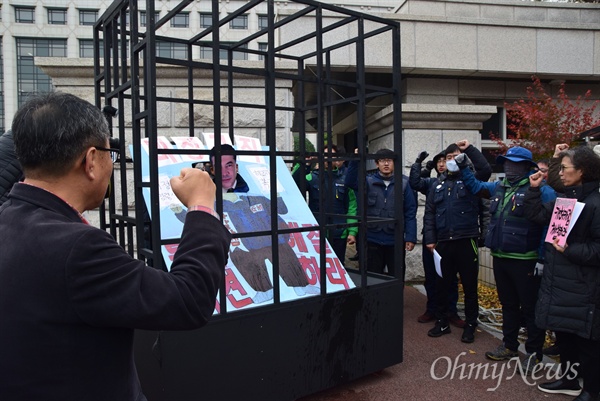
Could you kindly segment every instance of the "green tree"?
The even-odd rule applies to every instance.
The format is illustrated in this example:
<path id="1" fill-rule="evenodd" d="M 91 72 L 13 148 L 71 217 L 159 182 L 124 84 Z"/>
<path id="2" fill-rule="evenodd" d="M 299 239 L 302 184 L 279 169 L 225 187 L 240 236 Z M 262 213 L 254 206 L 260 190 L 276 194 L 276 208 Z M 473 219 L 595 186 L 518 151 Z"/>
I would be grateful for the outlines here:
<path id="1" fill-rule="evenodd" d="M 505 103 L 507 119 L 507 128 L 510 133 L 506 141 L 492 133 L 491 137 L 499 146 L 499 152 L 504 153 L 510 146 L 522 146 L 531 150 L 535 158 L 547 158 L 552 156 L 556 144 L 565 143 L 572 145 L 578 141 L 580 133 L 596 126 L 600 125 L 600 117 L 596 111 L 600 101 L 591 102 L 591 93 L 589 89 L 583 96 L 579 96 L 574 100 L 570 100 L 565 91 L 565 83 L 560 85 L 557 97 L 553 99 L 546 91 L 538 77 L 532 76 L 533 84 L 526 89 L 527 99 L 520 99 L 511 104 Z"/>

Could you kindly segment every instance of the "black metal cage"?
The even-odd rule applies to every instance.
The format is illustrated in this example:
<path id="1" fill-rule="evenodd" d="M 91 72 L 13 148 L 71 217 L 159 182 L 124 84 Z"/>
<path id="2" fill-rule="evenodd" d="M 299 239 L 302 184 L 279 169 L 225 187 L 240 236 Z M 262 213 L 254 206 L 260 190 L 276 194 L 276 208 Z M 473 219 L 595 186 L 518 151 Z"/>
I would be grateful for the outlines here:
<path id="1" fill-rule="evenodd" d="M 166 149 L 159 147 L 159 132 L 193 137 L 203 130 L 211 130 L 218 139 L 223 133 L 233 139 L 235 130 L 245 130 L 260 138 L 267 150 L 243 151 L 239 154 L 269 156 L 271 182 L 276 182 L 276 157 L 282 157 L 289 165 L 314 157 L 320 165 L 333 160 L 329 154 L 339 122 L 352 120 L 353 128 L 344 132 L 343 143 L 359 150 L 338 156 L 345 160 L 360 159 L 358 194 L 360 204 L 366 204 L 365 181 L 368 166 L 375 157 L 368 149 L 367 121 L 387 107 L 396 160 L 401 160 L 400 31 L 398 22 L 308 0 L 286 1 L 284 7 L 273 0 L 230 1 L 225 12 L 219 0 L 170 2 L 168 11 L 156 11 L 157 1 L 115 1 L 94 26 L 96 105 L 120 111 L 111 119 L 113 136 L 119 139 L 120 155 L 112 182 L 113 190 L 106 210 L 101 210 L 101 222 L 127 251 L 158 269 L 166 269 L 160 250 L 162 246 L 177 243 L 178 239 L 161 240 L 159 201 L 159 160 L 172 154 L 208 154 L 207 150 Z M 144 391 L 149 400 L 238 399 L 294 399 L 362 376 L 402 361 L 403 254 L 402 201 L 395 206 L 395 219 L 368 219 L 364 207 L 358 211 L 358 229 L 364 233 L 368 224 L 396 224 L 396 277 L 368 273 L 366 268 L 348 271 L 357 288 L 334 293 L 327 293 L 324 253 L 320 259 L 321 295 L 289 302 L 280 302 L 278 280 L 273 280 L 273 304 L 245 311 L 227 311 L 225 282 L 220 289 L 221 310 L 204 329 L 186 332 L 136 332 L 136 362 Z M 272 231 L 240 235 L 270 235 L 275 245 L 279 234 L 292 233 L 316 228 L 277 228 L 277 206 L 272 204 Z M 333 226 L 324 206 L 317 217 L 321 250 L 325 248 L 325 233 Z M 147 140 L 149 151 L 149 179 L 141 176 L 141 141 Z M 366 239 L 362 234 L 359 245 L 361 267 L 366 265 Z M 273 277 L 279 276 L 279 254 L 273 245 Z M 246 21 L 258 22 L 256 28 L 235 32 Z M 307 150 L 307 137 L 315 137 L 316 151 Z M 217 190 L 217 212 L 222 212 L 222 192 Z M 270 199 L 276 203 L 277 185 L 270 186 Z M 395 186 L 395 199 L 402 200 L 402 185 Z M 145 207 L 143 190 L 150 192 L 150 208 Z M 200 18 L 199 29 L 186 25 Z M 297 136 L 297 149 L 290 146 L 291 137 Z M 332 201 L 329 195 L 320 200 L 322 206 Z M 215 140 L 215 148 L 220 156 L 221 141 Z M 386 54 L 385 62 L 376 60 L 382 52 Z M 241 88 L 253 88 L 245 93 Z"/>

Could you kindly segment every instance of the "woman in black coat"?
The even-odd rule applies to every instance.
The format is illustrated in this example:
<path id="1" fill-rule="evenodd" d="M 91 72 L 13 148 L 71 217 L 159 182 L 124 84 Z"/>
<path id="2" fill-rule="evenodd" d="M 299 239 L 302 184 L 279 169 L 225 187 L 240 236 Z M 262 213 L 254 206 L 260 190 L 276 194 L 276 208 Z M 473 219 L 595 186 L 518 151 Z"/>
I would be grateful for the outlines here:
<path id="1" fill-rule="evenodd" d="M 561 379 L 537 386 L 543 392 L 577 395 L 576 401 L 598 400 L 600 392 L 600 194 L 600 158 L 588 147 L 581 147 L 560 152 L 559 176 L 565 188 L 564 197 L 575 199 L 585 205 L 562 247 L 555 239 L 553 243 L 546 243 L 545 264 L 536 310 L 536 323 L 539 327 L 555 331 L 561 348 Z M 530 177 L 531 186 L 526 195 L 524 209 L 526 217 L 539 224 L 548 225 L 551 219 L 555 201 L 541 204 L 540 189 L 542 174 L 538 172 Z M 582 392 L 576 376 L 583 378 Z"/>

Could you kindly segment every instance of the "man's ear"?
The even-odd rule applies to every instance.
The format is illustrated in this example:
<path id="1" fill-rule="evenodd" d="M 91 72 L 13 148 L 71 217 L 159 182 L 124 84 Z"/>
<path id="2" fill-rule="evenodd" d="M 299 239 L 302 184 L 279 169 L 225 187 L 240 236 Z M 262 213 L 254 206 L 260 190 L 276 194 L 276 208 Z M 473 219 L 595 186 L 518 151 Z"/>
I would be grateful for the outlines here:
<path id="1" fill-rule="evenodd" d="M 236 164 L 236 175 L 239 171 L 239 167 L 237 163 Z"/>
<path id="2" fill-rule="evenodd" d="M 92 180 L 96 178 L 96 174 L 95 170 L 98 156 L 100 152 L 94 147 L 89 147 L 86 151 L 84 159 L 82 164 L 83 164 L 84 173 L 89 180 Z"/>

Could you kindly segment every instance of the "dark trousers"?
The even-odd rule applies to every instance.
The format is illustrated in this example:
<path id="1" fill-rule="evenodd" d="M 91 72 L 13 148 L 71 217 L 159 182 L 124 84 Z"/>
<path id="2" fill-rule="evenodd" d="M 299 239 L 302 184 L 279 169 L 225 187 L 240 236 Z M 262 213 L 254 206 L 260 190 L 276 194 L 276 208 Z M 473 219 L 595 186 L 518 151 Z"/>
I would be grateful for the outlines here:
<path id="1" fill-rule="evenodd" d="M 506 347 L 517 352 L 519 344 L 518 337 L 522 319 L 524 319 L 528 334 L 525 346 L 527 353 L 536 352 L 541 357 L 546 332 L 535 325 L 535 307 L 540 284 L 540 277 L 533 276 L 536 260 L 522 260 L 506 258 L 493 257 L 493 268 L 499 300 L 502 306 L 503 323 L 502 327 L 503 335 L 503 341 Z"/>
<path id="2" fill-rule="evenodd" d="M 424 269 L 425 279 L 424 287 L 425 287 L 427 298 L 426 311 L 432 314 L 435 314 L 437 302 L 436 299 L 436 283 L 439 276 L 436 274 L 433 253 L 423 245 L 422 250 L 422 260 Z M 458 289 L 458 277 L 455 275 L 452 285 L 449 291 L 448 304 L 448 311 L 451 316 L 457 313 Z"/>
<path id="3" fill-rule="evenodd" d="M 448 299 L 452 284 L 458 272 L 463 287 L 465 310 L 465 320 L 467 324 L 476 326 L 479 312 L 478 307 L 478 292 L 477 294 L 479 264 L 477 243 L 475 239 L 466 238 L 454 240 L 438 242 L 435 248 L 441 257 L 441 264 L 442 278 L 438 277 L 436 284 L 436 296 L 437 300 L 436 317 L 438 320 L 447 321 L 448 309 Z"/>
<path id="4" fill-rule="evenodd" d="M 560 351 L 561 373 L 568 374 L 572 378 L 572 367 L 574 363 L 579 363 L 578 368 L 579 377 L 583 378 L 583 389 L 593 395 L 597 396 L 600 392 L 600 341 L 583 338 L 574 334 L 556 331 L 556 337 L 560 344 Z"/>
<path id="5" fill-rule="evenodd" d="M 367 241 L 367 261 L 368 271 L 383 274 L 386 266 L 388 271 L 387 274 L 391 276 L 395 276 L 396 268 L 394 253 L 396 251 L 394 246 L 381 245 L 373 242 Z M 404 279 L 404 271 L 399 278 Z M 403 247 L 403 255 L 406 253 Z M 403 269 L 403 266 L 399 267 Z"/>

